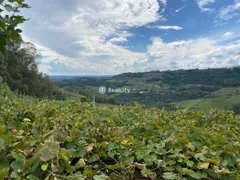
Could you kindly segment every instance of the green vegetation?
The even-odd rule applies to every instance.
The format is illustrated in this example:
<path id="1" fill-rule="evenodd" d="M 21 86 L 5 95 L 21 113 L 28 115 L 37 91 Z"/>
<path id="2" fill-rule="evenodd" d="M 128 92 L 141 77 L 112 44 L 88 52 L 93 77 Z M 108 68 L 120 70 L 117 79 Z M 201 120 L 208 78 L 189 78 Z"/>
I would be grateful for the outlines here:
<path id="1" fill-rule="evenodd" d="M 0 12 L 4 11 L 4 16 L 0 13 L 0 75 L 3 79 L 7 83 L 11 90 L 15 91 L 19 91 L 20 93 L 38 97 L 41 98 L 65 99 L 64 94 L 56 87 L 54 83 L 50 81 L 47 75 L 38 72 L 38 64 L 41 57 L 35 46 L 31 43 L 23 41 L 20 35 L 21 31 L 17 26 L 27 20 L 23 16 L 19 15 L 20 8 L 29 8 L 29 6 L 23 2 L 25 0 L 10 0 L 6 1 L 0 0 Z"/>
<path id="2" fill-rule="evenodd" d="M 235 88 L 228 88 L 227 91 L 224 88 L 220 90 L 213 93 L 214 98 L 204 98 L 200 99 L 188 100 L 177 102 L 171 103 L 171 107 L 172 107 L 175 109 L 187 109 L 185 108 L 195 109 L 208 112 L 210 109 L 214 109 L 222 111 L 225 110 L 231 110 L 235 112 L 236 114 L 240 114 L 240 112 L 238 109 L 238 108 L 240 104 L 240 95 L 237 95 L 235 92 Z"/>
<path id="3" fill-rule="evenodd" d="M 20 34 L 22 31 L 22 30 L 18 28 L 18 25 L 26 21 L 28 19 L 26 19 L 22 16 L 17 13 L 19 13 L 21 8 L 30 8 L 30 6 L 28 4 L 24 3 L 24 0 L 9 0 L 4 2 L 4 0 L 0 0 L 0 12 L 1 14 L 4 10 L 6 12 L 5 16 L 2 16 L 0 13 L 0 51 L 2 52 L 7 50 L 6 46 L 8 45 L 9 41 L 12 41 L 17 40 L 20 38 Z"/>
<path id="4" fill-rule="evenodd" d="M 156 108 L 145 108 L 141 105 L 132 101 L 137 101 L 148 107 L 152 106 L 161 107 L 165 104 L 172 108 L 179 101 L 177 106 L 186 106 L 208 108 L 215 105 L 220 108 L 231 105 L 235 113 L 239 113 L 240 107 L 238 103 L 240 80 L 239 82 L 240 68 L 198 71 L 200 70 L 140 73 L 132 74 L 124 74 L 108 79 L 76 79 L 58 82 L 58 86 L 63 90 L 56 88 L 46 75 L 39 73 L 37 67 L 37 61 L 40 56 L 35 46 L 22 40 L 19 34 L 21 30 L 16 27 L 27 19 L 14 13 L 19 13 L 19 8 L 26 8 L 30 7 L 21 0 L 10 0 L 6 1 L 0 0 L 0 13 L 4 9 L 13 15 L 0 16 L 0 117 L 0 179 L 33 180 L 109 180 L 148 180 L 179 180 L 210 179 L 231 180 L 240 179 L 240 142 L 239 138 L 240 128 L 240 116 L 230 111 L 219 112 L 215 111 L 204 112 L 193 110 L 180 110 L 172 111 Z M 136 90 L 127 96 L 114 94 L 96 95 L 97 104 L 87 103 L 98 90 L 99 86 L 104 86 L 113 88 L 124 86 Z M 65 102 L 52 99 L 65 99 L 65 95 L 69 98 Z M 133 106 L 118 105 L 111 106 L 107 104 L 128 104 Z M 190 101 L 180 102 L 187 99 L 195 99 Z M 222 101 L 230 103 L 221 105 Z"/>
<path id="5" fill-rule="evenodd" d="M 197 69 L 193 70 L 188 70 L 166 71 L 163 72 L 157 71 L 141 73 L 127 73 L 115 76 L 112 78 L 77 78 L 58 81 L 56 84 L 66 92 L 72 92 L 86 96 L 88 101 L 92 101 L 93 95 L 96 95 L 96 99 L 98 103 L 117 104 L 134 105 L 134 101 L 142 104 L 146 107 L 156 107 L 160 108 L 164 107 L 168 109 L 181 109 L 190 108 L 207 111 L 210 109 L 225 110 L 225 109 L 232 110 L 237 113 L 236 107 L 240 102 L 240 67 L 235 67 L 233 68 L 210 69 L 200 70 Z M 100 86 L 115 88 L 125 87 L 131 89 L 131 94 L 118 94 L 108 93 L 105 95 L 101 95 L 97 92 Z"/>
<path id="6" fill-rule="evenodd" d="M 29 97 L 14 95 L 7 86 L 1 82 L 0 89 L 0 179 L 29 179 L 33 180 L 52 179 L 102 179 L 124 179 L 128 180 L 135 179 L 177 179 L 181 180 L 202 179 L 223 179 L 234 180 L 240 178 L 240 144 L 239 140 L 240 126 L 240 117 L 228 111 L 222 113 L 213 111 L 206 113 L 190 110 L 168 111 L 155 108 L 147 109 L 137 104 L 133 107 L 123 106 L 107 106 L 103 105 L 94 107 L 91 103 L 84 103 L 74 99 L 66 101 L 44 100 L 39 100 Z"/>

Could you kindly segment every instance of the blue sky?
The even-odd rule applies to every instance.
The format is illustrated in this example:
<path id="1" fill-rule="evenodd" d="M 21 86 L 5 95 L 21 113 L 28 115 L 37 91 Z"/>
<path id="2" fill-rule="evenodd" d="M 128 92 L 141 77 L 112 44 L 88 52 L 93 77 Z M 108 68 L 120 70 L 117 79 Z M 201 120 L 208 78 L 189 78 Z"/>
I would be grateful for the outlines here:
<path id="1" fill-rule="evenodd" d="M 50 75 L 111 75 L 126 72 L 141 72 L 155 70 L 168 70 L 181 69 L 227 67 L 236 66 L 240 66 L 240 0 L 87 0 L 42 0 L 40 1 L 30 0 L 25 1 L 33 7 L 23 11 L 24 16 L 30 17 L 30 20 L 22 25 L 24 40 L 34 43 L 42 55 L 42 60 L 39 66 L 39 70 Z"/>

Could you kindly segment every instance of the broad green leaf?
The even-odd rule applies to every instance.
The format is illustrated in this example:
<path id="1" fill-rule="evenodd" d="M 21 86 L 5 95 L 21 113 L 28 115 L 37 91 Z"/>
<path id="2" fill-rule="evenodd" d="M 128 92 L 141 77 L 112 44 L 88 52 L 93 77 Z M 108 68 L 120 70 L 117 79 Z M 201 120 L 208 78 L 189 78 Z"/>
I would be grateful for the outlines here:
<path id="1" fill-rule="evenodd" d="M 66 177 L 66 180 L 86 180 L 86 177 L 81 174 L 81 172 L 76 172 L 78 173 L 74 173 L 74 175 L 69 175 L 69 177 Z"/>
<path id="2" fill-rule="evenodd" d="M 26 0 L 8 0 L 9 2 L 14 3 L 15 2 L 19 4 L 21 4 Z"/>
<path id="3" fill-rule="evenodd" d="M 206 176 L 200 173 L 193 173 L 188 175 L 195 179 L 201 180 L 206 177 Z"/>
<path id="4" fill-rule="evenodd" d="M 195 172 L 193 170 L 185 168 L 182 168 L 182 173 L 185 174 L 189 174 L 187 175 L 192 174 Z"/>
<path id="5" fill-rule="evenodd" d="M 16 179 L 20 179 L 20 176 L 17 170 L 16 170 L 12 171 L 12 172 L 10 176 L 10 177 Z"/>
<path id="6" fill-rule="evenodd" d="M 204 153 L 196 153 L 194 157 L 197 159 L 202 160 L 200 161 L 205 161 L 206 157 Z"/>
<path id="7" fill-rule="evenodd" d="M 10 168 L 9 167 L 9 162 L 6 158 L 4 159 L 0 159 L 0 169 Z"/>
<path id="8" fill-rule="evenodd" d="M 220 169 L 219 167 L 215 166 L 214 167 L 214 172 L 217 174 L 228 174 L 231 172 L 229 170 L 224 168 Z"/>
<path id="9" fill-rule="evenodd" d="M 4 179 L 4 177 L 7 177 L 9 172 L 9 168 L 0 168 L 0 179 Z"/>
<path id="10" fill-rule="evenodd" d="M 88 160 L 89 163 L 92 163 L 98 161 L 98 158 L 95 156 L 91 156 Z"/>
<path id="11" fill-rule="evenodd" d="M 30 122 L 32 121 L 28 118 L 24 118 L 23 121 L 26 122 Z"/>
<path id="12" fill-rule="evenodd" d="M 21 5 L 22 8 L 30 8 L 32 7 L 27 4 L 23 3 Z"/>
<path id="13" fill-rule="evenodd" d="M 209 163 L 204 163 L 200 165 L 199 168 L 202 169 L 208 169 L 209 165 Z"/>
<path id="14" fill-rule="evenodd" d="M 28 19 L 26 19 L 22 16 L 13 16 L 9 19 L 13 20 L 18 24 L 20 24 L 27 20 Z M 19 30 L 16 31 L 19 32 Z M 27 119 L 29 118 L 24 118 Z"/>
<path id="15" fill-rule="evenodd" d="M 85 167 L 86 164 L 83 158 L 82 158 L 78 161 L 78 165 L 81 167 Z"/>
<path id="16" fill-rule="evenodd" d="M 16 171 L 18 171 L 22 169 L 23 169 L 24 165 L 25 162 L 22 160 L 15 160 L 17 161 L 13 161 L 11 164 L 11 167 Z"/>
<path id="17" fill-rule="evenodd" d="M 39 178 L 32 174 L 28 175 L 26 178 L 29 180 L 39 180 Z"/>
<path id="18" fill-rule="evenodd" d="M 93 176 L 93 179 L 96 180 L 106 180 L 110 178 L 104 174 L 100 174 L 102 175 L 97 175 Z"/>
<path id="19" fill-rule="evenodd" d="M 48 167 L 48 163 L 43 165 L 42 164 L 41 169 L 44 171 L 46 171 Z"/>
<path id="20" fill-rule="evenodd" d="M 192 166 L 193 168 L 194 162 L 193 161 L 187 160 L 186 162 L 187 166 L 191 168 Z"/>
<path id="21" fill-rule="evenodd" d="M 9 4 L 4 4 L 4 8 L 9 12 L 11 12 L 15 10 L 16 9 Z"/>
<path id="22" fill-rule="evenodd" d="M 171 172 L 167 172 L 163 173 L 163 178 L 166 180 L 173 180 L 177 179 L 177 175 Z"/>
<path id="23" fill-rule="evenodd" d="M 87 152 L 88 152 L 92 151 L 93 147 L 92 145 L 88 145 L 86 148 Z"/>
<path id="24" fill-rule="evenodd" d="M 40 159 L 43 161 L 47 161 L 54 158 L 56 155 L 56 154 L 52 152 L 52 151 L 47 148 L 42 149 L 40 152 L 40 156 L 41 154 Z"/>
<path id="25" fill-rule="evenodd" d="M 57 156 L 58 152 L 60 148 L 59 143 L 55 141 L 50 141 L 52 142 L 46 142 L 44 146 L 43 146 L 39 152 L 40 154 L 40 159 L 43 161 L 47 161 Z"/>
<path id="26" fill-rule="evenodd" d="M 30 146 L 34 146 L 38 141 L 36 140 L 32 140 L 34 141 L 30 141 Z"/>
<path id="27" fill-rule="evenodd" d="M 186 146 L 193 151 L 195 150 L 195 148 L 193 144 L 192 143 L 188 143 Z"/>
<path id="28" fill-rule="evenodd" d="M 19 160 L 22 161 L 20 160 L 24 161 L 25 160 L 24 156 L 18 153 L 14 152 L 11 153 L 13 157 L 17 160 Z"/>
<path id="29" fill-rule="evenodd" d="M 75 170 L 73 166 L 72 166 L 67 162 L 63 161 L 65 162 L 62 162 L 62 165 L 65 170 L 70 173 L 73 173 L 74 169 Z"/>
<path id="30" fill-rule="evenodd" d="M 8 36 L 13 40 L 18 40 L 20 37 L 21 36 L 17 33 L 12 33 Z"/>

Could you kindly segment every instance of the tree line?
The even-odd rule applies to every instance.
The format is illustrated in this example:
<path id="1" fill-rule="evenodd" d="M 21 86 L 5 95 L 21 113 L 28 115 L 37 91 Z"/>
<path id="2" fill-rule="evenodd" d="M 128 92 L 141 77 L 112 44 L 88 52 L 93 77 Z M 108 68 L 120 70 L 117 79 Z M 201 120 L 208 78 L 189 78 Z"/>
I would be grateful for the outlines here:
<path id="1" fill-rule="evenodd" d="M 0 65 L 0 76 L 8 85 L 12 91 L 17 91 L 20 93 L 29 95 L 34 96 L 39 98 L 43 98 L 64 99 L 65 97 L 64 95 L 49 78 L 46 74 L 41 73 L 38 69 L 38 65 L 41 59 L 41 55 L 34 44 L 26 42 L 22 39 L 20 34 L 22 30 L 18 28 L 19 24 L 23 23 L 28 20 L 22 16 L 18 14 L 22 8 L 30 8 L 29 4 L 26 4 L 24 0 L 0 0 Z"/>

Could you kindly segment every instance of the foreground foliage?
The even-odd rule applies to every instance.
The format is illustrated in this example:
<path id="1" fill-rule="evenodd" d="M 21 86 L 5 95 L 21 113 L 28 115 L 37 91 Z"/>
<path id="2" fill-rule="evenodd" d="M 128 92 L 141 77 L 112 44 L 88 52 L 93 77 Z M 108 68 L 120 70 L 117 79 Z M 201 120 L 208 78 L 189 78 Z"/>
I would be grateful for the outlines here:
<path id="1" fill-rule="evenodd" d="M 221 113 L 211 111 L 207 114 L 191 110 L 183 111 L 170 111 L 155 109 L 145 109 L 139 105 L 132 107 L 123 106 L 113 107 L 102 106 L 96 107 L 88 103 L 82 103 L 77 100 L 62 101 L 38 100 L 26 97 L 17 97 L 9 91 L 6 85 L 0 84 L 0 179 L 29 179 L 33 180 L 44 179 L 66 179 L 73 180 L 88 179 L 101 180 L 108 179 L 125 180 L 136 179 L 185 179 L 240 179 L 240 145 L 239 141 L 240 125 L 240 118 L 228 111 Z"/>

